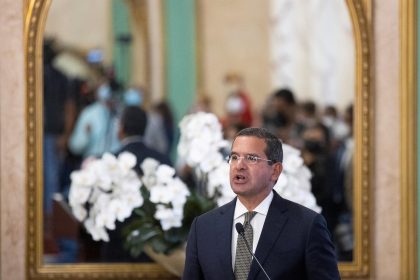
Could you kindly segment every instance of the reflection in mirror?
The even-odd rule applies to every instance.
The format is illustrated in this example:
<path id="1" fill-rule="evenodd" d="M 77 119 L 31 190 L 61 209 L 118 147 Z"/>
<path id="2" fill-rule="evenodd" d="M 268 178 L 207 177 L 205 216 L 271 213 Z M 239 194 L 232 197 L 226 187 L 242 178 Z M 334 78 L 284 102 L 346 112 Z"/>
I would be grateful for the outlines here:
<path id="1" fill-rule="evenodd" d="M 124 104 L 136 102 L 146 102 L 143 88 L 133 86 L 147 87 L 147 52 L 144 5 L 145 1 L 80 1 L 52 1 L 48 14 L 45 28 L 43 46 L 44 91 L 44 133 L 43 137 L 44 183 L 43 213 L 44 219 L 44 260 L 48 263 L 92 262 L 109 261 L 110 256 L 104 257 L 103 244 L 92 240 L 72 214 L 67 202 L 70 188 L 70 173 L 79 168 L 84 161 L 90 157 L 98 157 L 107 152 L 116 152 L 121 145 L 118 136 L 118 117 Z M 119 258 L 118 262 L 125 262 L 124 258 Z M 128 88 L 132 89 L 128 95 Z"/>
<path id="2" fill-rule="evenodd" d="M 336 242 L 337 251 L 340 261 L 352 261 L 353 242 L 352 211 L 353 176 L 352 172 L 353 138 L 352 105 L 355 99 L 355 66 L 356 54 L 354 34 L 349 9 L 344 1 L 325 1 L 321 3 L 310 5 L 304 1 L 232 1 L 228 3 L 221 1 L 200 1 L 198 20 L 198 36 L 200 40 L 200 83 L 212 96 L 213 110 L 223 117 L 225 127 L 230 127 L 229 132 L 253 124 L 267 127 L 286 143 L 300 149 L 305 163 L 312 172 L 312 190 L 320 206 Z M 238 91 L 232 95 L 232 89 Z M 225 77 L 225 83 L 220 82 Z"/>
<path id="3" fill-rule="evenodd" d="M 369 113 L 369 79 L 361 80 L 369 71 L 369 58 L 355 54 L 367 49 L 366 22 L 361 6 L 361 1 L 348 1 L 350 9 L 340 1 L 326 1 L 324 5 L 306 5 L 297 1 L 231 1 L 213 0 L 196 2 L 198 91 L 208 93 L 198 96 L 197 101 L 205 100 L 205 108 L 217 114 L 225 126 L 225 136 L 229 139 L 230 132 L 244 125 L 263 125 L 272 130 L 285 142 L 301 149 L 303 159 L 313 173 L 312 190 L 322 208 L 335 241 L 343 275 L 366 275 L 368 268 L 368 226 L 362 226 L 362 221 L 367 222 L 369 174 L 368 161 L 369 132 L 365 128 Z M 149 108 L 152 102 L 160 99 L 162 93 L 150 89 L 165 86 L 152 84 L 157 75 L 150 67 L 163 68 L 161 60 L 150 61 L 151 51 L 148 42 L 148 32 L 161 23 L 161 19 L 147 19 L 148 0 L 113 1 L 109 0 L 52 0 L 47 14 L 43 41 L 44 86 L 43 91 L 43 165 L 34 167 L 43 174 L 42 236 L 34 239 L 41 245 L 40 262 L 35 264 L 37 274 L 38 264 L 87 263 L 113 262 L 102 257 L 102 243 L 95 242 L 74 217 L 66 203 L 68 194 L 71 171 L 79 169 L 83 161 L 90 156 L 99 156 L 106 151 L 115 151 L 119 145 L 116 139 L 117 121 L 123 101 L 142 103 Z M 75 136 L 84 110 L 99 100 L 108 100 L 107 118 L 98 117 L 110 138 L 103 136 L 89 149 L 81 149 L 83 141 Z M 159 274 L 162 269 L 146 265 L 151 260 L 142 255 L 145 266 L 121 265 L 121 273 L 139 278 L 160 275 L 167 280 L 168 274 Z M 83 265 L 69 266 L 48 265 L 44 271 L 46 279 L 61 269 L 65 277 L 71 277 Z M 89 264 L 86 271 L 102 272 L 107 269 L 113 273 L 109 278 L 118 279 L 120 274 L 114 266 L 99 267 Z M 132 87 L 137 92 L 143 92 L 142 96 L 125 100 L 123 95 Z M 33 235 L 29 229 L 29 265 L 33 267 Z M 35 73 L 29 65 L 28 93 L 33 91 L 30 80 L 37 82 Z M 36 10 L 48 1 L 36 0 L 32 22 L 38 22 Z M 41 63 L 31 56 L 32 50 L 28 49 L 28 65 Z M 94 126 L 79 126 L 80 133 L 93 132 Z M 29 216 L 33 215 L 35 207 L 30 206 Z M 168 150 L 167 144 L 155 149 Z M 142 270 L 147 268 L 151 274 L 142 274 Z M 139 260 L 120 259 L 123 263 Z M 29 112 L 34 108 L 29 100 Z M 232 90 L 240 90 L 238 96 Z M 29 185 L 34 184 L 30 176 Z M 165 65 L 168 69 L 176 67 Z"/>
<path id="4" fill-rule="evenodd" d="M 354 97 L 354 69 L 355 51 L 351 21 L 345 2 L 329 1 L 327 5 L 309 6 L 299 2 L 289 6 L 280 1 L 266 1 L 264 5 L 274 4 L 271 10 L 271 24 L 254 28 L 255 22 L 263 23 L 268 10 L 261 8 L 261 3 L 232 3 L 228 5 L 222 1 L 202 2 L 203 23 L 198 31 L 205 47 L 212 42 L 227 42 L 204 49 L 202 67 L 208 70 L 202 78 L 208 92 L 224 91 L 226 99 L 214 96 L 215 113 L 225 117 L 224 124 L 227 131 L 259 123 L 271 130 L 285 142 L 301 150 L 304 161 L 312 172 L 312 190 L 333 234 L 340 261 L 352 261 L 352 163 L 352 104 Z M 105 152 L 117 152 L 119 144 L 116 127 L 118 114 L 123 102 L 139 102 L 144 96 L 122 95 L 131 84 L 146 85 L 145 53 L 144 28 L 139 27 L 141 16 L 129 10 L 136 11 L 135 6 L 125 6 L 130 2 L 92 1 L 89 9 L 84 9 L 85 3 L 72 1 L 52 1 L 45 28 L 44 55 L 44 251 L 47 261 L 62 262 L 83 262 L 110 261 L 101 254 L 102 244 L 91 240 L 73 217 L 68 214 L 65 205 L 69 187 L 69 174 L 87 158 L 100 156 Z M 248 98 L 243 115 L 238 117 L 238 110 L 232 90 L 238 90 L 238 96 Z M 107 109 L 99 112 L 96 106 L 103 101 Z M 85 120 L 91 113 L 95 123 Z M 77 18 L 77 22 L 68 26 L 71 18 Z M 241 7 L 242 14 L 233 13 Z M 224 84 L 218 77 L 225 77 Z M 225 32 L 214 32 L 219 28 Z M 120 257 L 120 261 L 131 260 Z M 109 84 L 109 88 L 104 86 L 105 81 Z M 233 73 L 231 69 L 241 69 Z M 85 138 L 92 134 L 91 140 Z M 252 110 L 260 111 L 256 115 Z"/>

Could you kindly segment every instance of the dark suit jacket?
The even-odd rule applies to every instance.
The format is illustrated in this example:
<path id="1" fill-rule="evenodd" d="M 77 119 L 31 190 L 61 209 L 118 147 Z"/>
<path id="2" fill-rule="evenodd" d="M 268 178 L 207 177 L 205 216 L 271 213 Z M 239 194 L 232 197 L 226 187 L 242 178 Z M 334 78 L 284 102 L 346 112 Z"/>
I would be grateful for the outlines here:
<path id="1" fill-rule="evenodd" d="M 132 141 L 123 146 L 117 154 L 119 154 L 123 152 L 129 152 L 133 153 L 136 157 L 137 159 L 137 163 L 135 169 L 138 172 L 140 172 L 140 168 L 139 166 L 143 161 L 144 159 L 148 158 L 152 158 L 158 161 L 162 164 L 166 164 L 170 166 L 172 165 L 168 155 L 159 152 L 146 146 L 141 140 L 136 140 L 138 141 Z"/>
<path id="2" fill-rule="evenodd" d="M 272 280 L 277 279 L 285 280 L 314 279 L 326 280 L 331 279 L 340 279 L 335 252 L 324 218 L 319 214 L 307 208 L 282 198 L 274 191 L 274 196 L 267 215 L 255 254 L 258 259 Z M 187 245 L 186 260 L 183 279 L 187 280 L 210 279 L 220 280 L 233 279 L 231 248 L 233 218 L 236 200 L 218 208 L 196 218 L 191 227 Z M 250 273 L 248 279 L 267 279 L 254 259 L 251 265 Z"/>

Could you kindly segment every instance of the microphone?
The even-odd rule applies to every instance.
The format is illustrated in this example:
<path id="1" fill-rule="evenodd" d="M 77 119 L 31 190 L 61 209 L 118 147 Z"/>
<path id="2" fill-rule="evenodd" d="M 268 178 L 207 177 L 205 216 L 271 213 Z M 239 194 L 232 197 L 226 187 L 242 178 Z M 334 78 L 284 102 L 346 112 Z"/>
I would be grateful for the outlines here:
<path id="1" fill-rule="evenodd" d="M 256 261 L 259 266 L 264 273 L 267 278 L 267 279 L 271 280 L 267 273 L 257 258 L 252 251 L 252 250 L 249 245 L 245 236 L 245 230 L 242 224 L 238 222 L 238 223 L 235 224 L 236 230 L 240 236 L 244 239 L 245 243 L 246 246 L 248 250 L 251 255 Z"/>

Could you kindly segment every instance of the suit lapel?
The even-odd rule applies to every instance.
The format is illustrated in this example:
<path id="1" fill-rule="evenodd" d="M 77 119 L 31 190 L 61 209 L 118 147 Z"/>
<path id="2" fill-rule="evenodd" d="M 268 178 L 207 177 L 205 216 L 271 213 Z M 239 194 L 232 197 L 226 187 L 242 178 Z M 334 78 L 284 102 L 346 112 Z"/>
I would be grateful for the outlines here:
<path id="1" fill-rule="evenodd" d="M 218 255 L 221 263 L 221 268 L 225 271 L 224 274 L 230 275 L 230 278 L 234 277 L 232 267 L 232 255 L 231 250 L 232 234 L 233 218 L 236 201 L 236 197 L 235 199 L 219 209 L 220 217 L 216 225 L 214 225 L 216 228 L 217 239 L 220 241 L 215 244 L 209 246 L 217 246 Z"/>
<path id="2" fill-rule="evenodd" d="M 257 247 L 255 254 L 258 259 L 263 267 L 266 260 L 279 237 L 288 219 L 287 210 L 285 203 L 282 203 L 282 198 L 274 191 L 273 200 L 270 206 Z M 259 271 L 261 270 L 256 262 L 257 261 L 253 261 L 251 266 L 250 273 L 247 279 L 254 279 Z"/>

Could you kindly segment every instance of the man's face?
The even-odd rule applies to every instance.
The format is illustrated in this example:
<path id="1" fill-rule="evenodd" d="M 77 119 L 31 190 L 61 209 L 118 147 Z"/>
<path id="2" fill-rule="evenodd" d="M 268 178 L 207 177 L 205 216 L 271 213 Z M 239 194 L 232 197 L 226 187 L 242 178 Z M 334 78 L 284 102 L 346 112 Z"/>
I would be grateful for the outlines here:
<path id="1" fill-rule="evenodd" d="M 232 146 L 232 150 L 231 154 L 242 158 L 230 164 L 230 183 L 233 191 L 241 198 L 252 200 L 260 200 L 262 201 L 271 190 L 281 172 L 282 168 L 280 163 L 270 165 L 268 161 L 260 160 L 254 164 L 247 163 L 243 157 L 250 155 L 265 159 L 267 158 L 264 152 L 266 145 L 265 140 L 252 136 L 238 136 L 235 140 Z"/>

